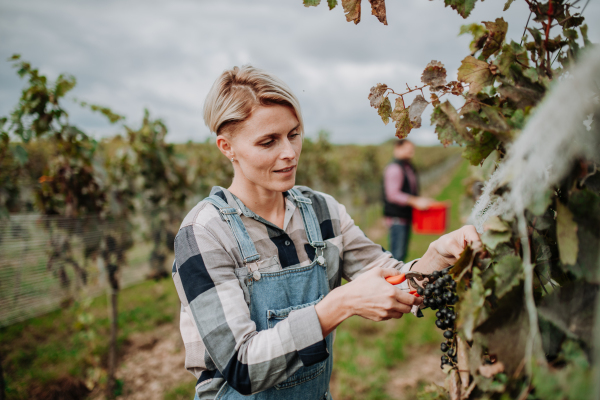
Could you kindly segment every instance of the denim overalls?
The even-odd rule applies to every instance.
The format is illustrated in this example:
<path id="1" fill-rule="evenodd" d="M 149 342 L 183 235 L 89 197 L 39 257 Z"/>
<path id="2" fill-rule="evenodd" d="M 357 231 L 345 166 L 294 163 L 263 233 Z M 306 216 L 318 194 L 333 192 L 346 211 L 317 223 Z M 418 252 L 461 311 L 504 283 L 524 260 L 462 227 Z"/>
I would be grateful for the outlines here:
<path id="1" fill-rule="evenodd" d="M 244 267 L 240 268 L 246 276 L 246 282 L 250 297 L 250 317 L 255 323 L 258 331 L 269 329 L 287 317 L 291 311 L 317 304 L 329 291 L 325 259 L 322 254 L 326 244 L 322 239 L 320 227 L 310 199 L 306 198 L 296 189 L 290 189 L 289 193 L 299 208 L 308 240 L 315 249 L 315 259 L 307 266 L 283 269 L 275 272 L 260 272 L 255 267 L 260 257 L 236 209 L 231 207 L 219 197 L 214 195 L 204 199 L 217 207 L 223 219 L 227 221 L 235 237 L 245 263 Z M 225 383 L 218 392 L 214 400 L 251 399 L 269 400 L 274 399 L 299 400 L 315 400 L 330 399 L 329 386 L 333 361 L 332 352 L 333 338 L 331 333 L 326 339 L 329 356 L 326 360 L 308 367 L 302 366 L 289 378 L 269 389 L 249 396 L 242 395 Z"/>

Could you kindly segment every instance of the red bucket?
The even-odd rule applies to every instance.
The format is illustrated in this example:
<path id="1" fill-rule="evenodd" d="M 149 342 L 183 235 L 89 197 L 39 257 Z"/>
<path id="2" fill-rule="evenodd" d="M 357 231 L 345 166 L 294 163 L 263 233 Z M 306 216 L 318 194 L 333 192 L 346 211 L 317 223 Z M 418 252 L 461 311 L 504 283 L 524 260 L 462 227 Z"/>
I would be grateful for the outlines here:
<path id="1" fill-rule="evenodd" d="M 438 202 L 432 204 L 427 210 L 419 210 L 413 207 L 412 220 L 412 228 L 414 233 L 419 234 L 441 234 L 445 233 L 447 226 L 450 206 L 449 202 Z"/>

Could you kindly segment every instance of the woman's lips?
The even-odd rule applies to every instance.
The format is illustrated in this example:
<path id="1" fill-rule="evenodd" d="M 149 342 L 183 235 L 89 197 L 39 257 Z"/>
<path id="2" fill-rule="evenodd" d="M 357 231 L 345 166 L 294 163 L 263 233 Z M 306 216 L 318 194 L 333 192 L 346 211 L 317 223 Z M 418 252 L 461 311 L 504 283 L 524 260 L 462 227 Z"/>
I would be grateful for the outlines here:
<path id="1" fill-rule="evenodd" d="M 295 166 L 291 166 L 283 169 L 273 171 L 276 173 L 279 173 L 284 174 L 293 172 L 293 171 L 295 168 Z"/>

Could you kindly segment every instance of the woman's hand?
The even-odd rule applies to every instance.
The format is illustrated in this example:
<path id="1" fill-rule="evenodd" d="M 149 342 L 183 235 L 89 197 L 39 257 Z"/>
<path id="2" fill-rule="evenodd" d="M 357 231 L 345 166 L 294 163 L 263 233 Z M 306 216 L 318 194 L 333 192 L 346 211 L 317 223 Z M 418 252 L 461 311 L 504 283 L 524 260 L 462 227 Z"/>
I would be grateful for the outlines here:
<path id="1" fill-rule="evenodd" d="M 359 276 L 354 281 L 333 290 L 320 302 L 314 306 L 321 324 L 324 338 L 344 320 L 352 316 L 357 315 L 375 321 L 381 321 L 393 318 L 401 318 L 404 313 L 410 312 L 413 305 L 418 305 L 422 304 L 422 299 L 414 296 L 387 282 L 386 277 L 395 276 L 401 274 L 398 270 L 390 268 L 374 268 Z"/>
<path id="2" fill-rule="evenodd" d="M 398 270 L 391 268 L 374 268 L 361 275 L 355 280 L 345 285 L 345 287 L 352 295 L 350 306 L 353 311 L 353 315 L 358 315 L 364 318 L 376 321 L 381 321 L 393 318 L 401 318 L 403 314 L 410 312 L 413 305 L 421 305 L 422 299 L 414 296 L 387 282 L 385 278 L 401 274 Z"/>
<path id="3" fill-rule="evenodd" d="M 475 227 L 471 225 L 468 225 L 442 236 L 438 239 L 430 244 L 428 249 L 424 256 L 411 268 L 416 271 L 429 274 L 435 270 L 440 270 L 454 264 L 459 258 L 461 254 L 468 244 L 476 247 L 481 246 L 481 241 Z"/>

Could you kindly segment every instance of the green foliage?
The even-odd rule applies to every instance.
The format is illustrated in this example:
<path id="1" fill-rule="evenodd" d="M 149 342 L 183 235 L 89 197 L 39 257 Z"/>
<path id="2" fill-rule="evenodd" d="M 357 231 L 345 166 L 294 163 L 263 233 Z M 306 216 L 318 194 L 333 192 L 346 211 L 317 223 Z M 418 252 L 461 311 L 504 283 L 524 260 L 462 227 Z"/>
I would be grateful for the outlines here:
<path id="1" fill-rule="evenodd" d="M 447 388 L 455 399 L 457 391 L 465 399 L 467 385 L 474 384 L 469 398 L 499 398 L 502 392 L 506 398 L 525 398 L 527 388 L 530 399 L 588 398 L 591 390 L 591 373 L 592 323 L 598 288 L 600 201 L 596 185 L 585 177 L 598 175 L 597 165 L 585 159 L 574 164 L 569 175 L 555 177 L 559 184 L 537 195 L 526 206 L 525 217 L 527 236 L 517 229 L 517 216 L 505 221 L 497 218 L 489 221 L 481 238 L 484 245 L 483 252 L 465 252 L 452 271 L 459 280 L 458 324 L 461 336 L 472 342 L 468 366 L 470 376 L 450 372 Z M 431 121 L 442 144 L 463 146 L 463 156 L 473 165 L 482 165 L 493 152 L 497 163 L 502 164 L 506 150 L 520 134 L 533 110 L 546 95 L 553 81 L 562 76 L 566 67 L 577 61 L 581 48 L 590 45 L 587 35 L 587 27 L 574 1 L 563 0 L 527 1 L 532 14 L 522 43 L 507 40 L 508 23 L 502 18 L 461 27 L 460 34 L 471 34 L 470 54 L 461 61 L 456 82 L 434 82 L 434 64 L 441 72 L 444 66 L 436 60 L 425 66 L 421 80 L 425 85 L 399 94 L 383 83 L 371 88 L 370 103 L 381 112 L 381 99 L 393 94 L 401 100 L 402 107 L 392 112 L 390 118 L 399 123 L 406 95 L 414 91 L 429 90 L 433 109 Z M 445 5 L 451 7 L 464 17 L 469 16 L 476 1 L 446 0 Z M 439 100 L 445 95 L 459 96 L 464 105 L 457 109 L 448 101 Z M 406 125 L 397 135 L 404 137 L 418 125 L 410 118 L 411 125 Z M 494 195 L 501 196 L 504 190 L 510 190 L 510 181 L 505 183 Z M 533 268 L 533 282 L 527 279 L 527 268 Z M 531 325 L 538 315 L 540 319 L 537 325 Z M 513 1 L 509 0 L 504 6 L 507 10 Z M 524 260 L 525 254 L 530 254 L 530 260 Z"/>

